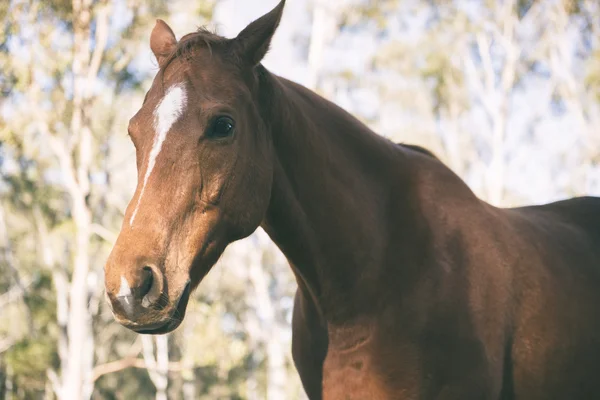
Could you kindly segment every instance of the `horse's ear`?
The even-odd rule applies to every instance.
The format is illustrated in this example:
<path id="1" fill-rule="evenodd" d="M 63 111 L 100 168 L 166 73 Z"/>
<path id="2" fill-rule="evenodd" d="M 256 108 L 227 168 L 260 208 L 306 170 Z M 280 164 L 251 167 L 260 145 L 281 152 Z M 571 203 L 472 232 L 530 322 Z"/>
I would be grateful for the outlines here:
<path id="1" fill-rule="evenodd" d="M 174 49 L 177 43 L 175 35 L 167 23 L 160 19 L 157 19 L 155 26 L 152 31 L 150 41 L 150 46 L 160 66 L 171 53 Z"/>
<path id="2" fill-rule="evenodd" d="M 258 65 L 268 51 L 272 38 L 280 22 L 285 4 L 285 0 L 281 0 L 279 4 L 271 11 L 251 23 L 233 40 L 236 54 L 243 61 L 253 66 Z"/>

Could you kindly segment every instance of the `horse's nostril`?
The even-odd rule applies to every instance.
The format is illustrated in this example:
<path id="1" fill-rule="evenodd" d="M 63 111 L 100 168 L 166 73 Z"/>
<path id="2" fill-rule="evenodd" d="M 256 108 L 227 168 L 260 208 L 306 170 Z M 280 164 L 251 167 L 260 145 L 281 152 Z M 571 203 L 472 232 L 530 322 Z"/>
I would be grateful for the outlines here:
<path id="1" fill-rule="evenodd" d="M 113 299 L 113 305 L 118 304 L 119 312 L 131 319 L 137 314 L 143 312 L 139 307 L 148 308 L 153 307 L 160 299 L 164 285 L 164 278 L 160 270 L 154 266 L 145 265 L 141 269 L 137 270 L 135 275 L 131 276 L 128 282 L 127 277 L 121 276 L 121 285 L 118 292 Z M 130 282 L 135 283 L 132 288 Z"/>
<path id="2" fill-rule="evenodd" d="M 143 282 L 140 290 L 141 306 L 147 308 L 156 304 L 161 295 L 164 284 L 163 276 L 157 269 L 150 266 L 145 266 L 143 269 Z"/>
<path id="3" fill-rule="evenodd" d="M 154 275 L 152 269 L 148 266 L 144 266 L 142 273 L 142 281 L 139 290 L 138 298 L 142 298 L 148 294 L 152 288 L 154 281 Z"/>

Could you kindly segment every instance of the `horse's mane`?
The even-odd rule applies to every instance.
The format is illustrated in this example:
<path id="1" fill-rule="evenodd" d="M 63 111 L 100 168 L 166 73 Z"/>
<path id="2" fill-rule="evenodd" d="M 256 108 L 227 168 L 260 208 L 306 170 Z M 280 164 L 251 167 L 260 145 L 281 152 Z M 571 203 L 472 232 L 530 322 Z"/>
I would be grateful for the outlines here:
<path id="1" fill-rule="evenodd" d="M 183 36 L 177 43 L 176 47 L 161 65 L 160 70 L 164 72 L 169 65 L 177 58 L 181 57 L 190 56 L 193 54 L 193 50 L 201 46 L 205 46 L 211 53 L 214 46 L 221 44 L 227 41 L 226 37 L 221 36 L 204 26 L 198 28 L 196 32 L 190 33 Z"/>
<path id="2" fill-rule="evenodd" d="M 405 148 L 424 154 L 437 160 L 439 160 L 439 159 L 435 154 L 428 150 L 420 146 L 416 145 L 407 144 L 401 143 L 397 144 Z"/>

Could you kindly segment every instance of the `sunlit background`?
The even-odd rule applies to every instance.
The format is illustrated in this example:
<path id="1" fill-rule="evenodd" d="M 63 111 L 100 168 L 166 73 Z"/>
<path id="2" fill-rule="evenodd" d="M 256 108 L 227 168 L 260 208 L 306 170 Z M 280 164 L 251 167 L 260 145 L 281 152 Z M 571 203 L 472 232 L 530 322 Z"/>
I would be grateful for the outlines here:
<path id="1" fill-rule="evenodd" d="M 0 399 L 74 399 L 70 393 L 81 399 L 305 399 L 290 353 L 290 321 L 295 283 L 285 260 L 263 231 L 231 246 L 193 296 L 184 324 L 172 334 L 157 337 L 139 336 L 115 323 L 103 297 L 103 267 L 136 183 L 134 149 L 127 136 L 127 121 L 138 109 L 158 67 L 149 48 L 149 35 L 157 17 L 169 22 L 178 38 L 204 24 L 229 37 L 276 5 L 277 0 L 0 0 L 0 388 Z M 303 84 L 341 105 L 382 135 L 399 142 L 420 144 L 430 149 L 463 178 L 478 195 L 495 205 L 508 206 L 545 202 L 583 194 L 600 195 L 600 3 L 596 0 L 478 0 L 289 0 L 281 25 L 264 64 L 273 72 Z"/>

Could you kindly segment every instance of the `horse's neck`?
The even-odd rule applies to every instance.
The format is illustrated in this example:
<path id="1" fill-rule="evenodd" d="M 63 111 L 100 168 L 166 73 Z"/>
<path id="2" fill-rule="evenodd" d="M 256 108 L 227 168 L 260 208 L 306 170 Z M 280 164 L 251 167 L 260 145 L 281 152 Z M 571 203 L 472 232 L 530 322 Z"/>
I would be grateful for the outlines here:
<path id="1" fill-rule="evenodd" d="M 376 290 L 377 281 L 383 274 L 385 251 L 390 239 L 389 232 L 397 228 L 390 225 L 390 201 L 396 202 L 395 207 L 408 210 L 394 191 L 400 184 L 408 197 L 410 181 L 402 152 L 391 143 L 375 134 L 340 108 L 303 88 L 290 82 L 271 77 L 278 87 L 270 93 L 273 142 L 276 156 L 271 203 L 263 227 L 291 262 L 295 272 L 318 302 L 328 319 L 344 320 L 360 314 L 359 291 Z"/>

